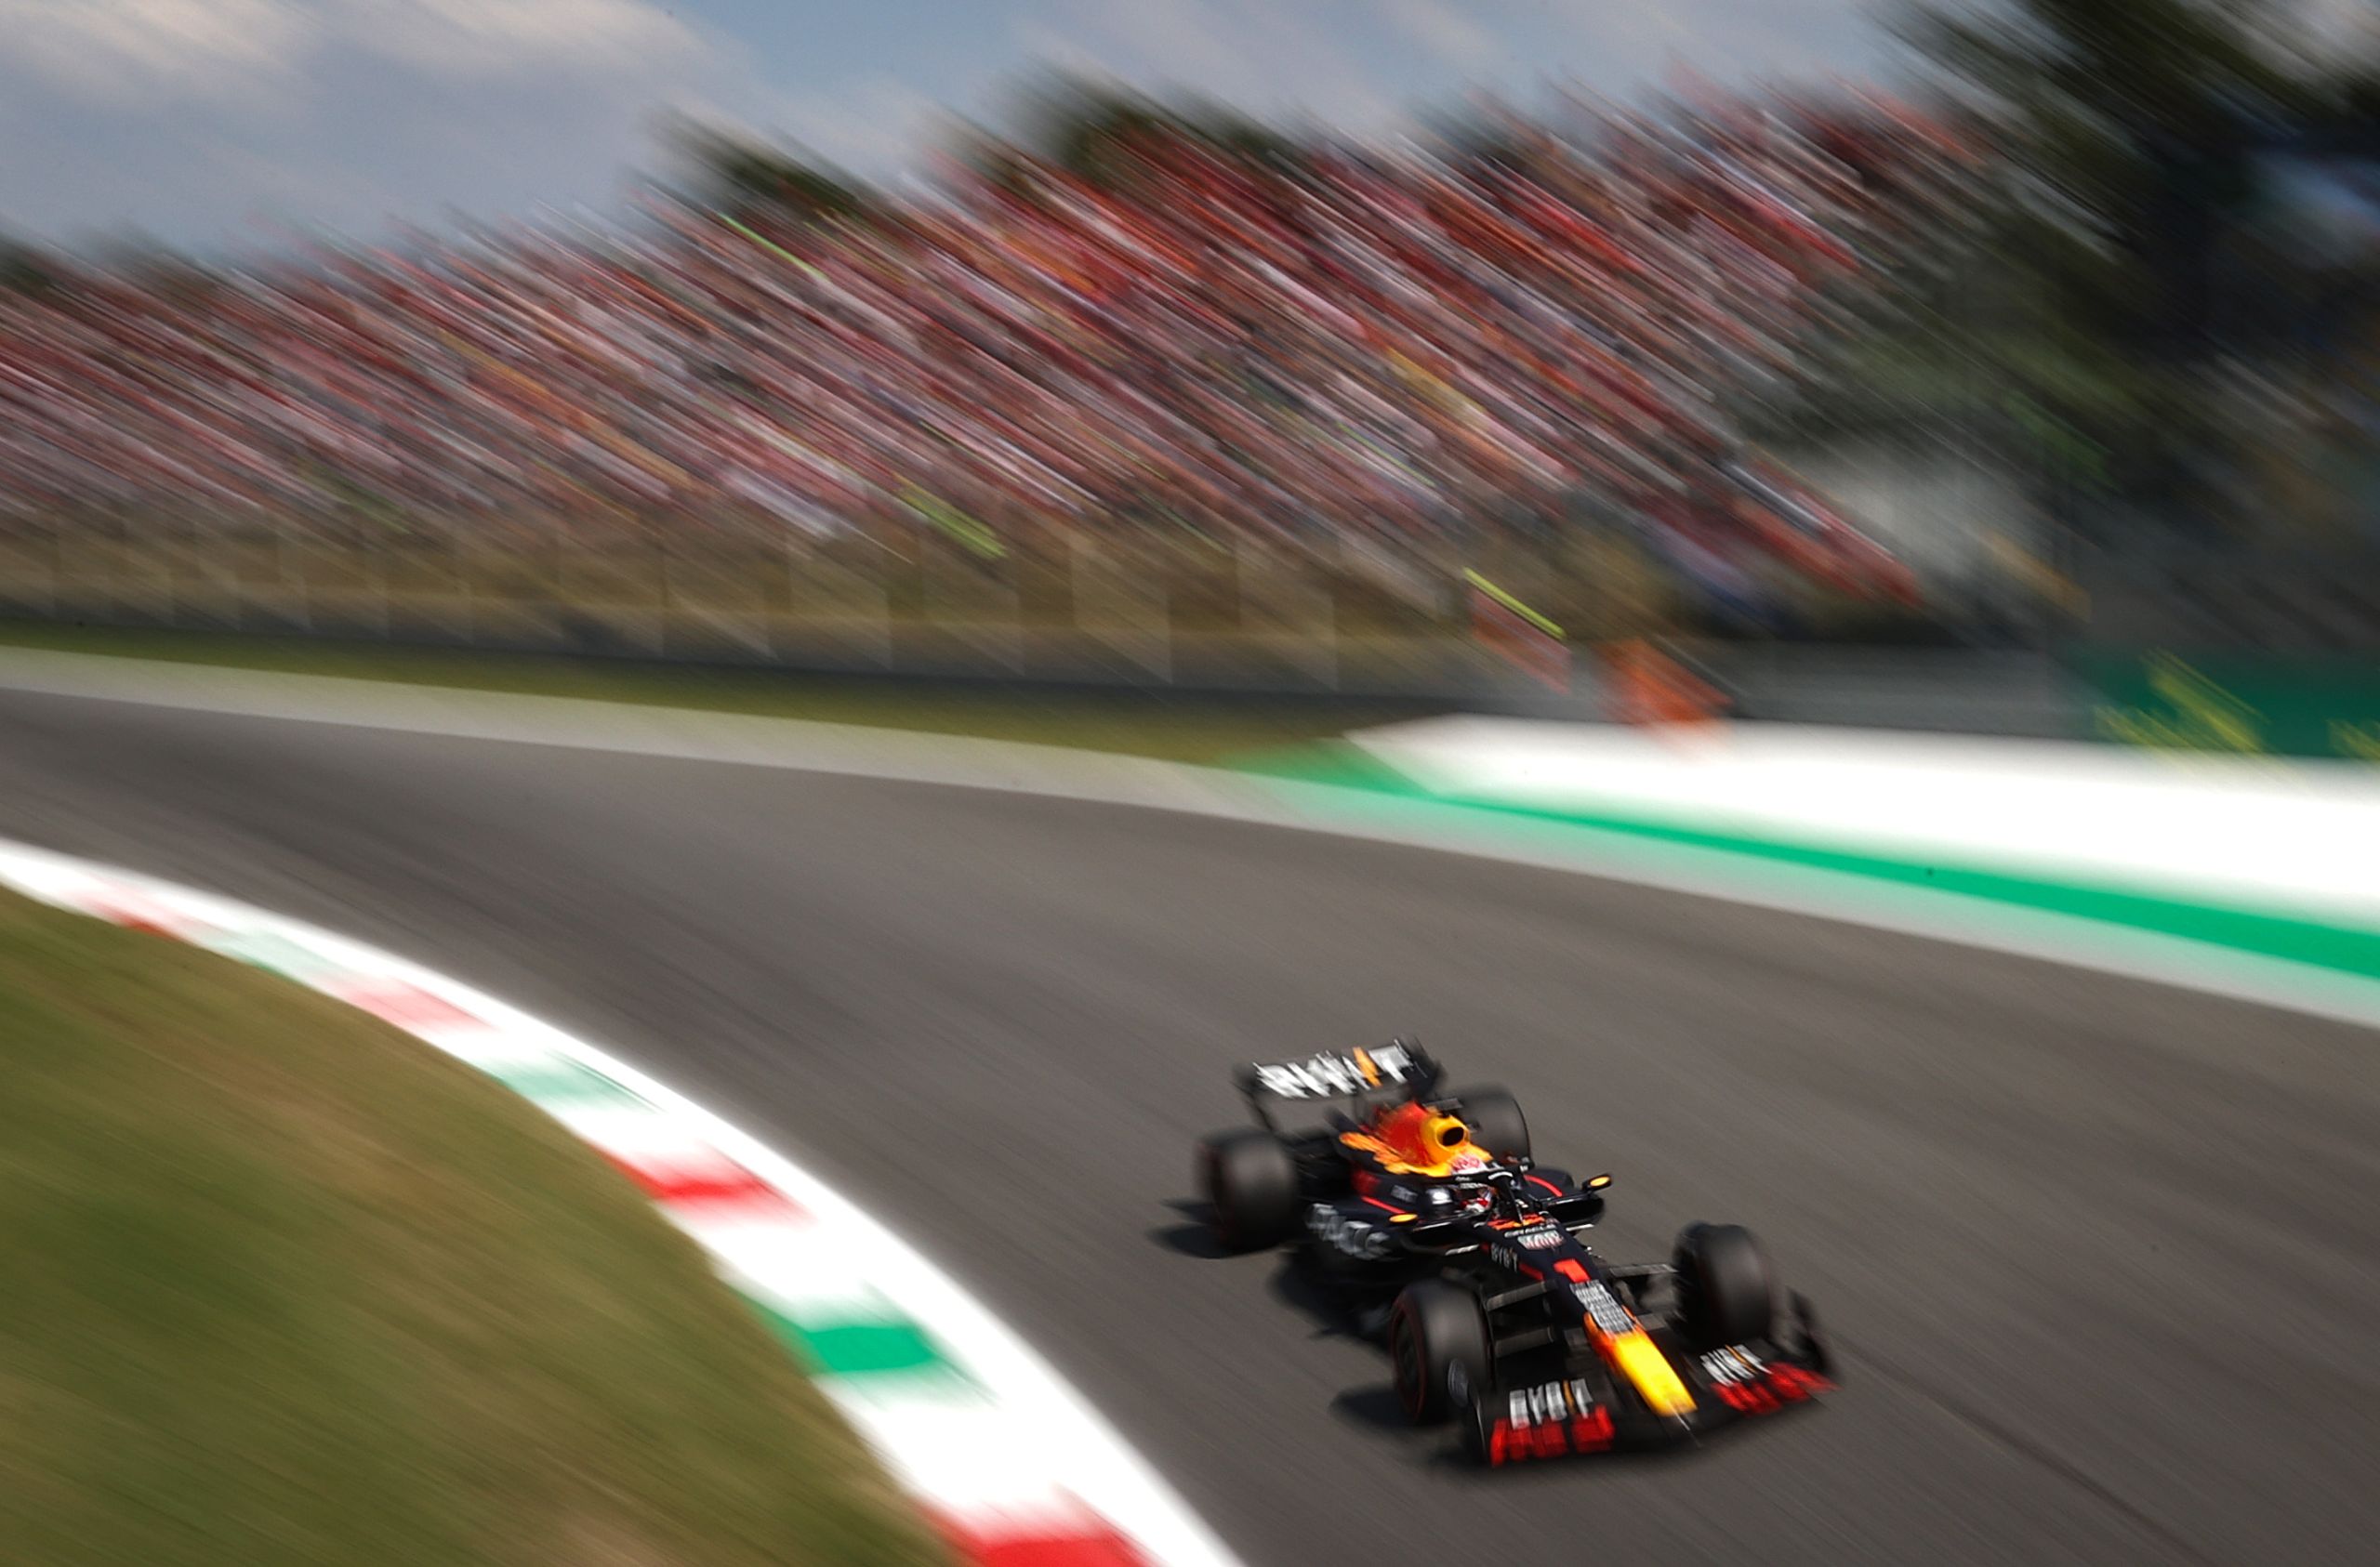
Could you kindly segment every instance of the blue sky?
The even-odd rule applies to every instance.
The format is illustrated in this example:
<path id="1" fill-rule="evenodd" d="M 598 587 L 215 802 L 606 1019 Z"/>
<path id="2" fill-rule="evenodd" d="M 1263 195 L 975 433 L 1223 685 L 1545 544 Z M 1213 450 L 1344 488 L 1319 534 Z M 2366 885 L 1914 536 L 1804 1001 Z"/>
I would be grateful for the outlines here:
<path id="1" fill-rule="evenodd" d="M 1555 80 L 1621 93 L 1685 60 L 1719 78 L 1873 69 L 1886 54 L 1861 0 L 0 0 L 0 231 L 77 244 L 140 231 L 210 247 L 268 245 L 284 228 L 316 225 L 370 234 L 393 217 L 436 225 L 451 210 L 481 217 L 615 202 L 629 170 L 663 165 L 654 126 L 676 108 L 777 133 L 869 176 L 894 174 L 936 135 L 948 110 L 999 124 L 1027 72 L 1043 62 L 1211 93 L 1263 112 L 1294 108 L 1355 128 L 1388 128 L 1411 111 L 1486 85 L 1526 103 Z"/>

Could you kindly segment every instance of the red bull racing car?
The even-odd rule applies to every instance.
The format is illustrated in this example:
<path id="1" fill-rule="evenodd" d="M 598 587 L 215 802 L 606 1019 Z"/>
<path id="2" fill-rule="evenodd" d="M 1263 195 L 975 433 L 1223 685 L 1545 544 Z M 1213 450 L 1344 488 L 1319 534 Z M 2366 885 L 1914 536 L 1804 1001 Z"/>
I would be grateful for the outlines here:
<path id="1" fill-rule="evenodd" d="M 1216 1243 L 1233 1251 L 1296 1244 L 1296 1258 L 1361 1328 L 1385 1342 L 1397 1400 L 1416 1424 L 1458 1423 L 1466 1451 L 1488 1465 L 1670 1442 L 1806 1402 L 1831 1389 L 1831 1361 L 1807 1301 L 1779 1293 L 1760 1246 L 1743 1228 L 1698 1222 L 1683 1230 L 1666 1264 L 1606 1260 L 1584 1238 L 1603 1211 L 1609 1175 L 1580 1180 L 1534 1163 L 1527 1123 L 1511 1094 L 1491 1087 L 1448 1092 L 1441 1066 L 1413 1041 L 1240 1069 L 1236 1078 L 1257 1125 L 1204 1139 L 1197 1165 Z"/>

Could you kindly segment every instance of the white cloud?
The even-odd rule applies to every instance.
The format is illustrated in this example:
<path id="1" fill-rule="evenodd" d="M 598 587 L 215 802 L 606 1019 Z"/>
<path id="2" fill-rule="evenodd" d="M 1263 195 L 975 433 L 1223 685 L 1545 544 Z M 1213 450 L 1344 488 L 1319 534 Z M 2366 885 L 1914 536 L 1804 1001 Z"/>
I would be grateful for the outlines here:
<path id="1" fill-rule="evenodd" d="M 537 69 L 570 68 L 604 71 L 691 57 L 705 47 L 694 33 L 668 12 L 642 0 L 352 0 L 344 7 L 346 31 L 359 44 L 427 69 L 457 73 L 503 72 Z"/>
<path id="2" fill-rule="evenodd" d="M 0 0 L 0 177 L 7 226 L 68 237 L 136 226 L 207 243 L 255 244 L 269 215 L 358 232 L 394 216 L 434 221 L 447 204 L 487 215 L 615 198 L 626 168 L 651 161 L 653 122 L 662 107 L 692 99 L 734 100 L 750 87 L 735 56 L 649 0 Z"/>
<path id="3" fill-rule="evenodd" d="M 600 73 L 643 70 L 700 56 L 706 46 L 692 30 L 650 0 L 0 0 L 0 33 L 11 46 L 1 67 L 99 99 L 221 99 L 270 89 L 293 90 L 323 58 L 354 49 L 445 75 L 467 76 L 562 70 Z"/>
<path id="4" fill-rule="evenodd" d="M 311 47 L 322 20 L 317 7 L 286 0 L 0 0 L 0 36 L 7 37 L 17 68 L 88 97 L 131 99 L 158 93 L 211 98 L 289 73 Z"/>

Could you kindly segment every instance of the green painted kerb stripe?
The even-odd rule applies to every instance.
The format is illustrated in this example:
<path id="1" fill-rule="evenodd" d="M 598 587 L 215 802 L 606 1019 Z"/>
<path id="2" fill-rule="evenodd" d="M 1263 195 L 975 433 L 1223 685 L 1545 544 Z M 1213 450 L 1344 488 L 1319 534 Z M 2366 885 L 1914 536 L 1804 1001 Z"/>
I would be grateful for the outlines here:
<path id="1" fill-rule="evenodd" d="M 803 1324 L 774 1307 L 746 1297 L 776 1336 L 820 1374 L 843 1376 L 937 1370 L 963 1379 L 964 1374 L 947 1359 L 919 1326 L 905 1319 Z"/>
<path id="2" fill-rule="evenodd" d="M 286 938 L 274 933 L 245 930 L 229 930 L 207 933 L 197 944 L 216 953 L 302 982 L 317 976 L 337 970 L 341 966 Z"/>
<path id="3" fill-rule="evenodd" d="M 565 1103 L 580 1107 L 597 1105 L 618 1107 L 641 1106 L 647 1102 L 623 1086 L 571 1060 L 559 1056 L 489 1062 L 482 1069 L 522 1096 L 540 1105 Z"/>
<path id="4" fill-rule="evenodd" d="M 1431 793 L 1362 757 L 1345 758 L 1323 752 L 1269 760 L 1250 769 L 1303 782 L 1333 784 L 1352 792 L 1465 814 L 1597 833 L 1935 890 L 2196 941 L 2369 978 L 2380 978 L 2380 931 L 2220 904 L 2146 894 L 2100 884 L 2016 875 L 1940 862 L 1920 862 L 1788 840 L 1756 837 L 1618 813 L 1571 810 Z"/>

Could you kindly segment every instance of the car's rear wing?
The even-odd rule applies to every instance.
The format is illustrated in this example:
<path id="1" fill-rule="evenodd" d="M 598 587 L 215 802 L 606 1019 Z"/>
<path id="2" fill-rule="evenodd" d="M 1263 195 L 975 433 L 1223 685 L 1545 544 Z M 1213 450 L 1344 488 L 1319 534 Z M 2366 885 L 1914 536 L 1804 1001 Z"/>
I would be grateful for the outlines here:
<path id="1" fill-rule="evenodd" d="M 1444 1079 L 1443 1067 L 1413 1040 L 1399 1038 L 1381 1047 L 1319 1054 L 1289 1061 L 1244 1064 L 1236 1070 L 1235 1080 L 1258 1121 L 1271 1131 L 1284 1133 L 1327 1125 L 1333 1110 L 1355 1118 L 1382 1104 L 1431 1097 L 1437 1092 Z M 1300 1126 L 1281 1126 L 1281 1116 L 1294 1111 Z"/>

